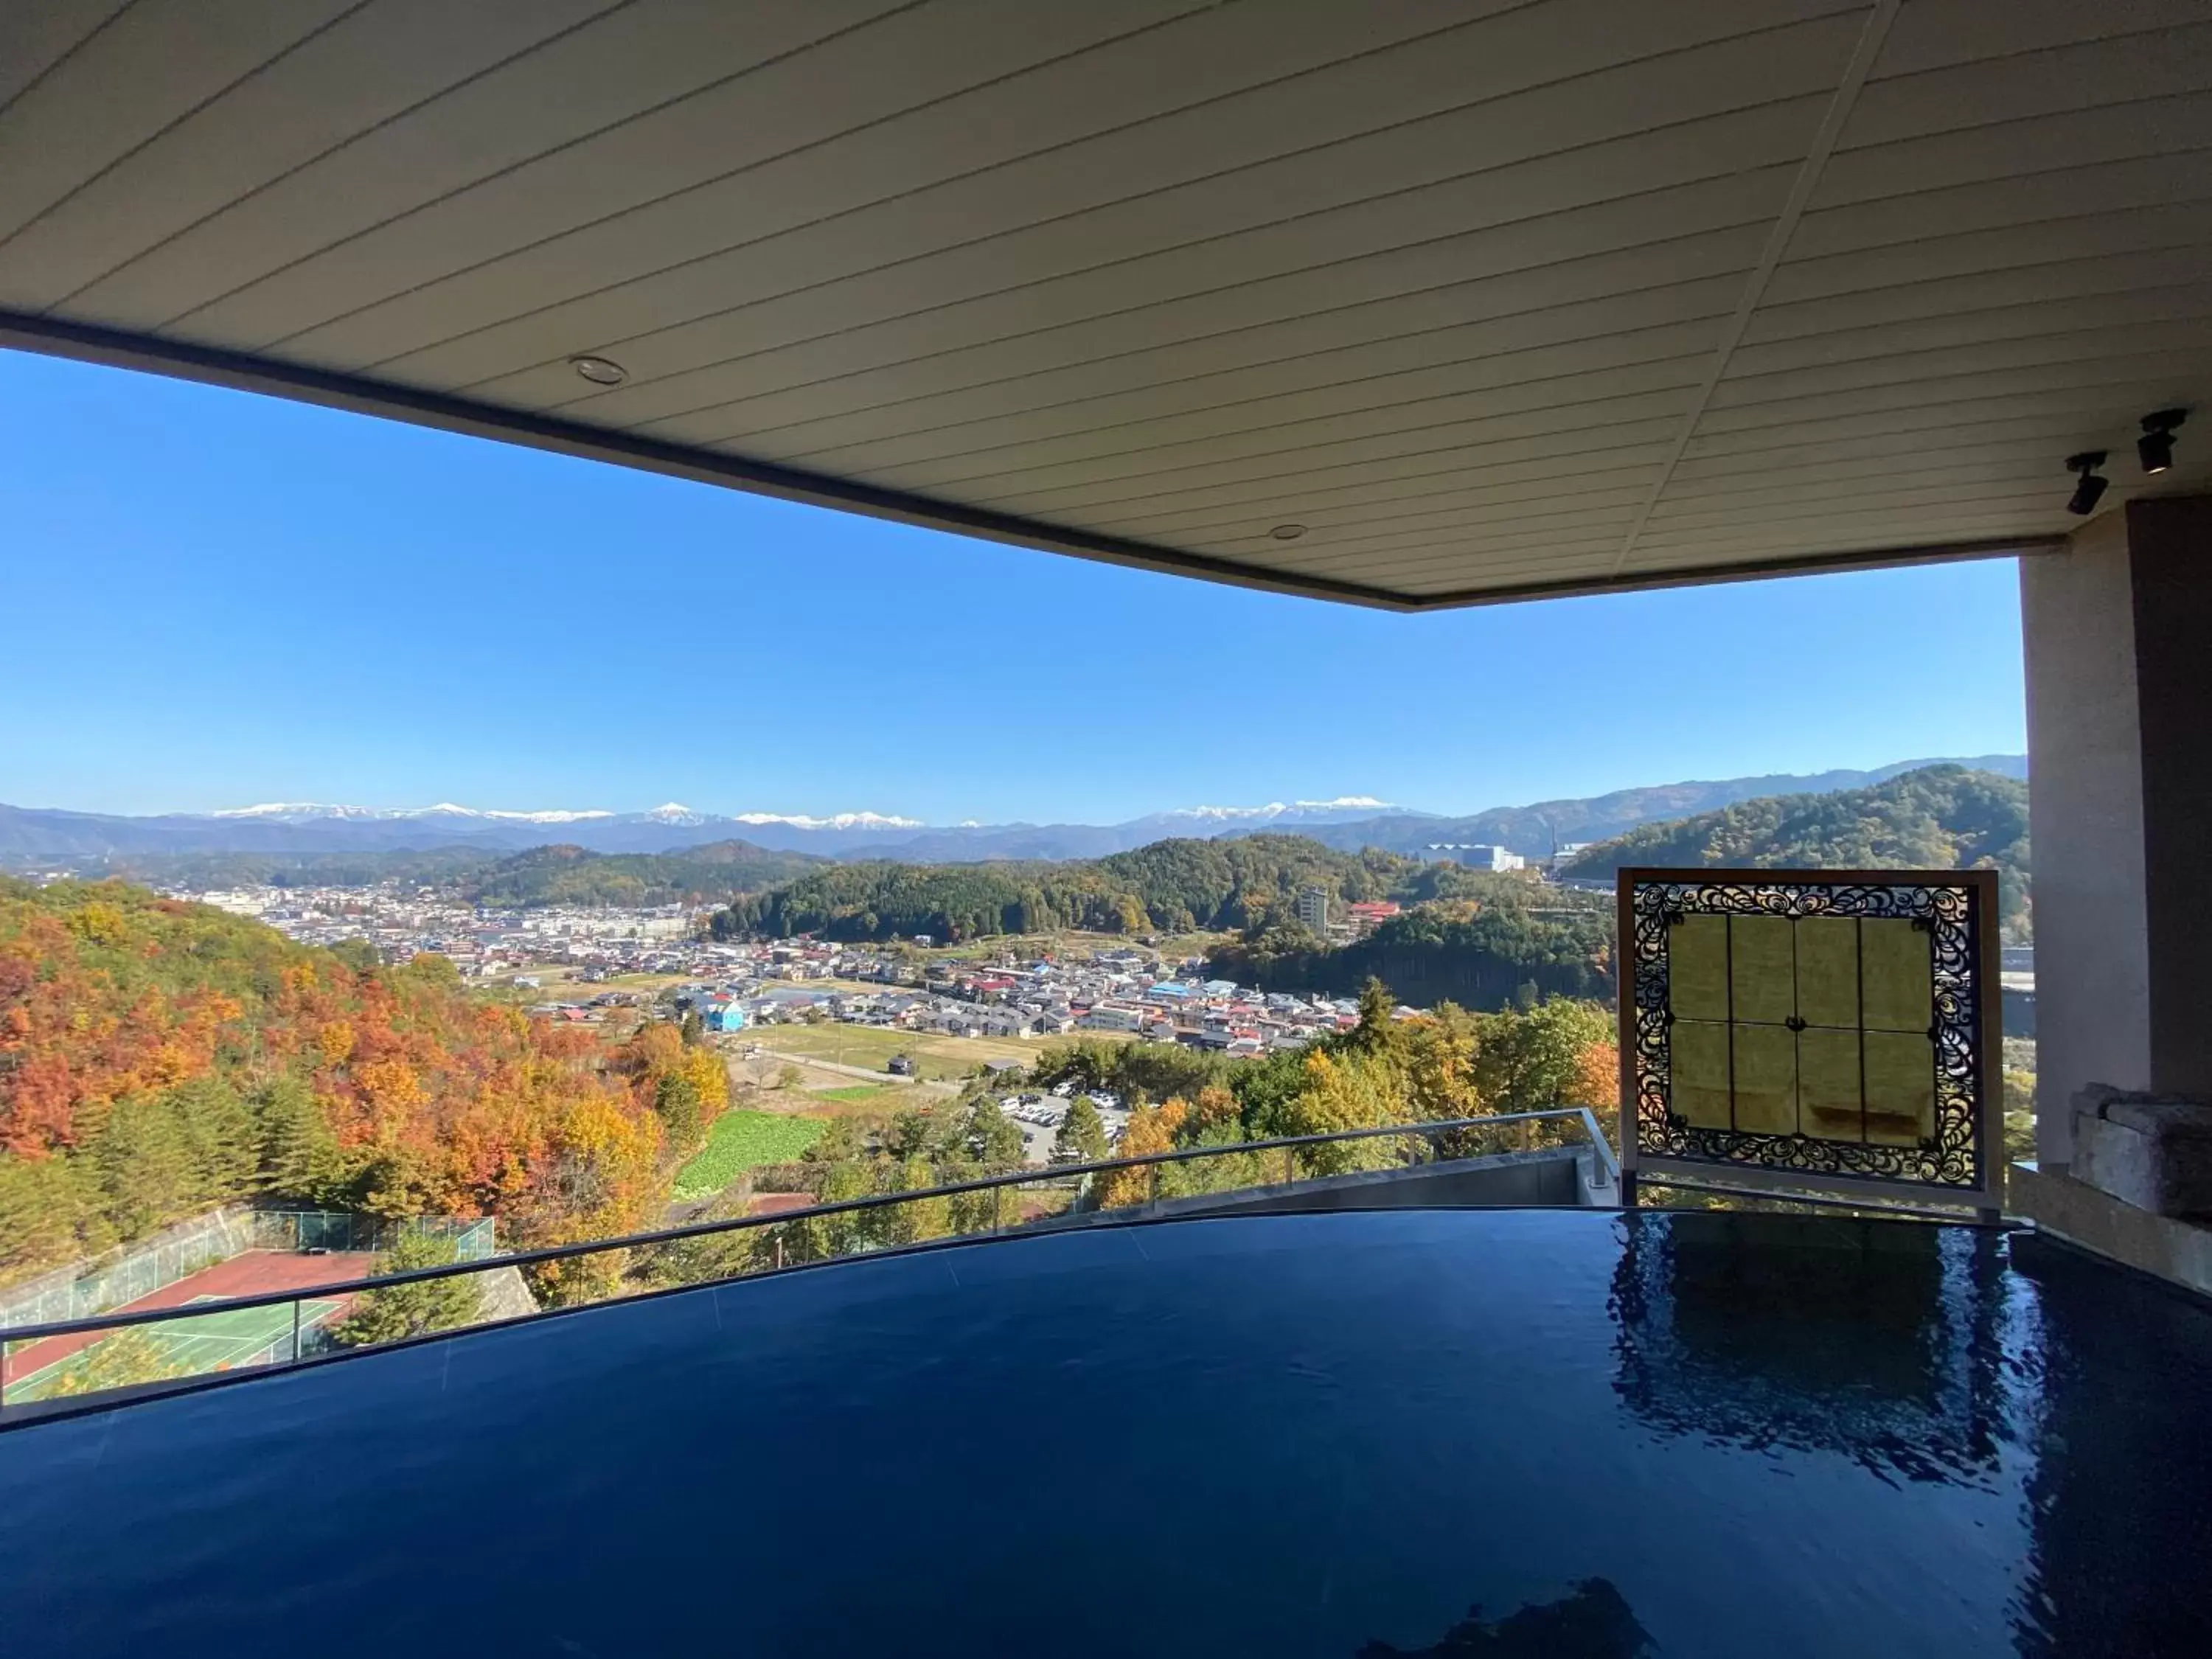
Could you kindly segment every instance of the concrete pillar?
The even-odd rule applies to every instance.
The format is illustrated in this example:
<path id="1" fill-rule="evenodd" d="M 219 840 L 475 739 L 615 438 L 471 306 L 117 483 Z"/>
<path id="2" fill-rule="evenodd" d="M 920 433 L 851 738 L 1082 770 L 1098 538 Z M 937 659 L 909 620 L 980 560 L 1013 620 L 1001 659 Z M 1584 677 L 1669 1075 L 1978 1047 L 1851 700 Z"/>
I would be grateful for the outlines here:
<path id="1" fill-rule="evenodd" d="M 2043 1162 L 2066 1162 L 2070 1151 L 2067 1104 L 2088 1082 L 2212 1097 L 2212 495 L 2137 501 L 2083 527 L 2067 552 L 2023 558 L 2021 568 L 2029 737 L 2039 1060 L 2038 1154 Z"/>

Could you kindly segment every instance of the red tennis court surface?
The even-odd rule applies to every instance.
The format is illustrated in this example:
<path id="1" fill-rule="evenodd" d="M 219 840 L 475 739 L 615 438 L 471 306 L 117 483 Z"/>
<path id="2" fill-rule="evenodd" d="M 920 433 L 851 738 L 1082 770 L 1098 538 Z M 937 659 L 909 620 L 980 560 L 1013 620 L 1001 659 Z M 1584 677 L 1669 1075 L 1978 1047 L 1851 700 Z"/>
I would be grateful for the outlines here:
<path id="1" fill-rule="evenodd" d="M 370 1276 L 376 1257 L 373 1252 L 341 1252 L 312 1255 L 291 1251 L 250 1250 L 170 1284 L 112 1312 L 122 1313 L 182 1305 L 205 1297 L 227 1298 L 286 1291 L 306 1290 Z M 111 1333 L 96 1331 L 53 1338 L 26 1346 L 11 1346 L 7 1352 L 7 1372 L 11 1376 L 27 1376 L 100 1341 Z M 351 1297 L 334 1298 L 346 1304 Z"/>
<path id="2" fill-rule="evenodd" d="M 746 1213 L 750 1216 L 786 1213 L 807 1208 L 821 1201 L 807 1193 L 762 1193 L 752 1195 L 748 1202 Z"/>

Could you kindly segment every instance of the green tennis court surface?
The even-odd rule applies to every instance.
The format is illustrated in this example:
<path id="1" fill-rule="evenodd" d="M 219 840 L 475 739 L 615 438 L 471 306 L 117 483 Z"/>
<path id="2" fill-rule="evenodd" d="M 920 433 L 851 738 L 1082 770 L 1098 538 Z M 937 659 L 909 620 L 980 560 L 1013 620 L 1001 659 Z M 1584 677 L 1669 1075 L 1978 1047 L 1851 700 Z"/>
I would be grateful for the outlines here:
<path id="1" fill-rule="evenodd" d="M 272 1349 L 288 1358 L 294 1329 L 294 1304 L 287 1304 L 197 1316 L 183 1315 L 173 1320 L 135 1328 L 158 1346 L 161 1369 L 182 1375 L 194 1375 L 236 1366 L 268 1355 Z M 54 1384 L 89 1363 L 109 1337 L 19 1378 L 9 1378 L 5 1401 L 14 1403 L 41 1398 Z M 310 1299 L 299 1304 L 299 1328 L 302 1333 L 320 1327 L 341 1305 L 336 1300 Z"/>

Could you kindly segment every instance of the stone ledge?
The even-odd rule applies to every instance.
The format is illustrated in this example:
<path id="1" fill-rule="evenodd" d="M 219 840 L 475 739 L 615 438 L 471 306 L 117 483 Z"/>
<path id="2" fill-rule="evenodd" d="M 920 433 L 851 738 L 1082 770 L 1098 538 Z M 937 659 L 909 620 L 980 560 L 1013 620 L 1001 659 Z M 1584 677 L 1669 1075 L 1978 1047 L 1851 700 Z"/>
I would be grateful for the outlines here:
<path id="1" fill-rule="evenodd" d="M 2072 1177 L 2067 1164 L 2020 1162 L 2009 1167 L 2007 1209 L 2058 1238 L 2202 1294 L 2212 1296 L 2212 1226 L 2194 1221 L 2163 1217 L 2130 1206 Z"/>

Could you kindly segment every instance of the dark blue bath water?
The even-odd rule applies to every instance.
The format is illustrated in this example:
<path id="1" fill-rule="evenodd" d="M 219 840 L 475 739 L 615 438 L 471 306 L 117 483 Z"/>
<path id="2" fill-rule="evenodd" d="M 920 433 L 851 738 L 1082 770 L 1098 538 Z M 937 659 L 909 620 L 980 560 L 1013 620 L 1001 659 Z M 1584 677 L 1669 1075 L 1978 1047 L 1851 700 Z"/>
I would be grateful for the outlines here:
<path id="1" fill-rule="evenodd" d="M 2212 1655 L 2212 1310 L 2178 1294 L 2037 1241 L 1953 1229 L 1768 1217 L 1432 1212 L 1254 1218 L 1075 1232 L 858 1262 L 598 1310 L 0 1434 L 0 1653 L 9 1655 L 557 1656 L 898 1654 L 1758 1656 Z"/>

